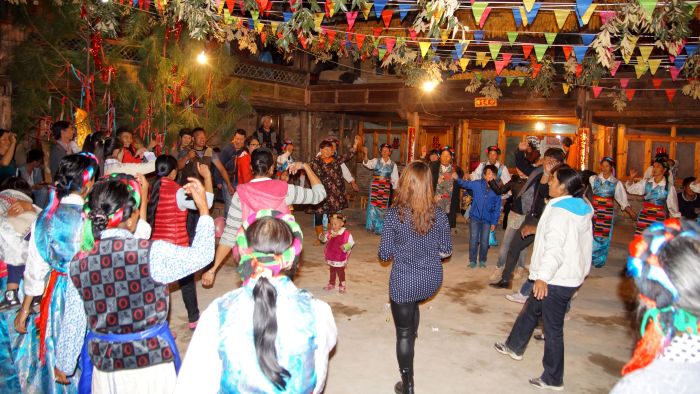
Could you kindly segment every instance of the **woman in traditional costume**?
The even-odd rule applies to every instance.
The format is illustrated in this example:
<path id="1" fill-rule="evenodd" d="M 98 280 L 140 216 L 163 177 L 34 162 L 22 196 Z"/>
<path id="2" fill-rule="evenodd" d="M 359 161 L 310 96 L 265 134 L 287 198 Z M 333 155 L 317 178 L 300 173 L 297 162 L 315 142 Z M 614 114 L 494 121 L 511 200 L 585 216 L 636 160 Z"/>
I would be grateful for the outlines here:
<path id="1" fill-rule="evenodd" d="M 447 214 L 451 228 L 456 227 L 456 218 L 457 214 L 460 210 L 460 189 L 454 187 L 453 173 L 457 173 L 457 175 L 461 180 L 464 174 L 461 168 L 457 166 L 453 163 L 454 157 L 454 153 L 449 146 L 444 146 L 439 153 L 439 160 L 430 163 L 430 168 L 433 180 L 433 188 L 437 205 L 440 208 Z"/>
<path id="2" fill-rule="evenodd" d="M 382 144 L 380 147 L 381 158 L 375 158 L 368 161 L 367 147 L 363 148 L 365 156 L 363 163 L 365 167 L 373 171 L 373 177 L 370 186 L 370 191 L 366 214 L 366 229 L 378 235 L 381 233 L 385 213 L 391 202 L 392 190 L 396 188 L 398 183 L 399 178 L 397 165 L 391 159 L 392 150 L 390 144 Z"/>
<path id="3" fill-rule="evenodd" d="M 592 188 L 593 197 L 591 202 L 594 208 L 593 247 L 592 265 L 597 268 L 604 267 L 607 257 L 613 228 L 614 214 L 614 202 L 617 201 L 623 211 L 625 211 L 632 219 L 636 219 L 636 214 L 631 208 L 627 198 L 627 194 L 623 185 L 612 173 L 615 165 L 614 160 L 610 157 L 605 157 L 600 161 L 601 169 L 601 173 L 590 177 L 589 182 Z"/>
<path id="4" fill-rule="evenodd" d="M 641 210 L 638 215 L 635 230 L 635 235 L 640 235 L 651 223 L 664 221 L 669 216 L 676 218 L 681 217 L 678 207 L 677 194 L 673 185 L 668 179 L 669 165 L 667 160 L 659 159 L 654 162 L 652 174 L 651 178 L 647 179 L 645 178 L 635 183 L 630 183 L 626 184 L 628 193 L 638 195 L 643 195 L 644 202 Z M 630 178 L 636 178 L 638 172 L 634 169 L 630 171 Z"/>

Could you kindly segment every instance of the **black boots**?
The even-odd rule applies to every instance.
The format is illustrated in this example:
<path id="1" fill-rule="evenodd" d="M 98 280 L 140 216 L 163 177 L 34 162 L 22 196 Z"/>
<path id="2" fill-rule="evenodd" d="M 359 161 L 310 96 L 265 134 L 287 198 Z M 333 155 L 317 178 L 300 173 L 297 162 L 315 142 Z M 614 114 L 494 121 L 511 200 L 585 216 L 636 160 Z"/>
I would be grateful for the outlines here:
<path id="1" fill-rule="evenodd" d="M 509 281 L 508 281 L 501 279 L 501 280 L 495 283 L 490 283 L 489 286 L 494 288 L 505 289 L 511 289 L 512 287 L 512 283 Z"/>
<path id="2" fill-rule="evenodd" d="M 396 394 L 414 394 L 414 390 L 413 371 L 409 367 L 404 369 L 400 369 L 401 377 L 401 381 L 396 383 L 394 389 Z"/>
<path id="3" fill-rule="evenodd" d="M 0 311 L 8 310 L 10 309 L 14 309 L 20 306 L 20 303 L 18 295 L 18 289 L 14 289 L 12 290 L 6 290 L 4 295 L 4 299 L 0 303 Z"/>

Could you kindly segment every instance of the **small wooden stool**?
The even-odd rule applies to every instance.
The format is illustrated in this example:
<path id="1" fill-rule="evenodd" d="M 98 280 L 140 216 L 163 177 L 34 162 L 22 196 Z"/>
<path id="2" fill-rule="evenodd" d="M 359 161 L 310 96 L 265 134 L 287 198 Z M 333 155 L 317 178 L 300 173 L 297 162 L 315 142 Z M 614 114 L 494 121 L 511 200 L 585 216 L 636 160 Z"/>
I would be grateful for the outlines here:
<path id="1" fill-rule="evenodd" d="M 368 201 L 368 197 L 366 196 L 361 196 L 360 199 L 360 208 L 362 209 L 366 209 Z"/>

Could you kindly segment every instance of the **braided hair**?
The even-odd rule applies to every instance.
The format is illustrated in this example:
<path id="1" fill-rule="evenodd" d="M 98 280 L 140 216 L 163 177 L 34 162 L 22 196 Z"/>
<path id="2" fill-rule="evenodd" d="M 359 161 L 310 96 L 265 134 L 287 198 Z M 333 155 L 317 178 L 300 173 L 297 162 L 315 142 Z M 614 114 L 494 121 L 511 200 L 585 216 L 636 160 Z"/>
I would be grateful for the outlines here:
<path id="1" fill-rule="evenodd" d="M 140 194 L 141 190 L 139 182 L 135 177 L 125 174 L 113 174 L 102 179 L 96 183 L 87 197 L 82 211 L 86 217 L 81 248 L 84 252 L 90 250 L 94 247 L 95 239 L 100 239 L 102 231 L 108 228 L 114 228 L 127 219 L 140 207 L 141 201 Z"/>
<path id="2" fill-rule="evenodd" d="M 630 254 L 627 264 L 627 274 L 634 278 L 639 294 L 640 314 L 642 318 L 640 329 L 642 337 L 635 348 L 632 358 L 621 370 L 624 375 L 646 366 L 667 346 L 676 334 L 687 333 L 698 336 L 698 316 L 700 316 L 700 264 L 700 226 L 693 222 L 674 218 L 654 223 L 632 241 L 629 246 Z"/>
<path id="3" fill-rule="evenodd" d="M 172 155 L 160 155 L 155 161 L 156 173 L 157 179 L 150 190 L 149 199 L 147 210 L 147 221 L 154 229 L 157 206 L 159 202 L 160 192 L 163 177 L 167 177 L 173 170 L 177 170 L 177 161 Z"/>

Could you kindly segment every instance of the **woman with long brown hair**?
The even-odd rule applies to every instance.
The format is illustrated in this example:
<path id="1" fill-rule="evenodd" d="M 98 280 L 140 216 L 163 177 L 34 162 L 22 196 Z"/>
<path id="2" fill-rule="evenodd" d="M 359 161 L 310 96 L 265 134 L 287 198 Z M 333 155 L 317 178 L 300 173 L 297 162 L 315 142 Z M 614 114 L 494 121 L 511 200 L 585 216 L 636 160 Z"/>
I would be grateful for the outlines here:
<path id="1" fill-rule="evenodd" d="M 434 197 L 432 183 L 432 176 L 428 165 L 417 161 L 409 164 L 401 175 L 393 204 L 386 212 L 378 254 L 381 260 L 393 260 L 390 281 L 390 293 L 391 307 L 397 337 L 396 346 L 397 358 L 401 374 L 401 381 L 395 385 L 395 393 L 414 393 L 413 372 L 413 361 L 415 340 L 419 323 L 419 304 L 434 295 L 442 284 L 443 273 L 441 260 L 451 255 L 452 249 L 450 226 L 446 213 L 437 207 Z"/>

